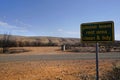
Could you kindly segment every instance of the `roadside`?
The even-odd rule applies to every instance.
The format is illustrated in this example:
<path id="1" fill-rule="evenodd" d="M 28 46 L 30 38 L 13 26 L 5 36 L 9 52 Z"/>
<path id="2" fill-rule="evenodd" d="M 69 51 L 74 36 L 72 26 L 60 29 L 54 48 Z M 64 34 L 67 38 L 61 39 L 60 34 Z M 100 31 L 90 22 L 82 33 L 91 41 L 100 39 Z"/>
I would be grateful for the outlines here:
<path id="1" fill-rule="evenodd" d="M 28 62 L 30 61 L 26 62 L 8 62 L 0 63 L 0 80 L 82 80 L 86 78 L 89 78 L 89 80 L 94 80 L 95 78 L 95 60 L 71 60 L 67 61 L 67 60 L 65 61 L 34 61 Z M 100 76 L 101 78 L 102 74 L 106 72 L 107 71 L 112 69 L 113 64 L 120 64 L 120 60 L 100 60 L 99 68 L 100 72 Z"/>

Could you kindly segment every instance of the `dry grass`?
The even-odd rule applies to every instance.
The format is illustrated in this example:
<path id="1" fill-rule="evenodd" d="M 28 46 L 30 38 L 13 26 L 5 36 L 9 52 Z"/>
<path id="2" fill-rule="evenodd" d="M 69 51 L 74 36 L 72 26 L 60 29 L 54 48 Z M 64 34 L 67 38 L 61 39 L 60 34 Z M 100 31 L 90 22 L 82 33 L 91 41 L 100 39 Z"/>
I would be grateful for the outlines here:
<path id="1" fill-rule="evenodd" d="M 81 80 L 86 77 L 92 78 L 90 79 L 93 80 L 94 77 L 95 79 L 95 61 L 93 60 L 81 60 L 79 61 L 47 61 L 31 62 L 14 62 L 4 63 L 0 63 L 0 80 Z M 112 63 L 115 63 L 120 64 L 120 59 L 119 61 L 111 60 L 101 60 L 100 63 L 99 67 L 100 73 L 100 75 L 107 71 L 111 69 L 112 65 Z"/>
<path id="2" fill-rule="evenodd" d="M 9 53 L 11 52 L 11 54 L 19 54 L 19 55 L 22 55 L 25 54 L 25 55 L 28 55 L 28 54 L 59 54 L 59 53 L 62 54 L 62 53 L 66 53 L 66 52 L 61 51 L 61 47 L 13 47 L 9 49 L 10 52 Z M 2 49 L 0 48 L 0 49 Z M 1 50 L 0 50 L 1 51 Z M 19 52 L 18 52 L 19 51 Z M 2 55 L 3 55 L 3 54 Z"/>
<path id="3" fill-rule="evenodd" d="M 62 52 L 60 49 L 60 47 L 24 47 L 24 49 L 29 50 L 31 51 L 28 53 L 39 53 L 37 54 L 45 53 L 49 53 L 47 54 L 52 53 L 57 53 Z"/>
<path id="4" fill-rule="evenodd" d="M 93 60 L 71 60 L 67 61 L 67 60 L 65 61 L 42 61 L 24 62 L 10 62 L 0 63 L 0 80 L 85 80 L 85 78 L 91 78 L 88 80 L 95 80 L 95 61 Z M 33 54 L 56 54 L 63 53 L 60 49 L 60 47 L 20 47 L 17 49 L 21 49 L 30 50 L 30 52 L 19 53 L 20 54 L 24 55 Z M 100 72 L 100 76 L 107 71 L 112 69 L 112 65 L 113 63 L 118 64 L 120 64 L 120 60 L 100 60 L 99 68 Z M 19 54 L 18 53 L 14 53 L 17 54 Z M 13 47 L 12 49 L 14 49 Z"/>

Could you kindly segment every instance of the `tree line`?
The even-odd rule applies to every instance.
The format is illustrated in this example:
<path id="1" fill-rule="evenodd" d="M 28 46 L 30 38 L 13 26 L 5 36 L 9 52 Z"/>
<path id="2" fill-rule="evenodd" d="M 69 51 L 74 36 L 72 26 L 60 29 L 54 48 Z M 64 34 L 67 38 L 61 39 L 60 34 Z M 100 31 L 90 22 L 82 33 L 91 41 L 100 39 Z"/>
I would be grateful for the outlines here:
<path id="1" fill-rule="evenodd" d="M 60 44 L 54 43 L 50 41 L 47 43 L 43 43 L 39 41 L 31 41 L 33 42 L 27 41 L 18 41 L 11 39 L 11 36 L 13 35 L 8 34 L 4 34 L 0 40 L 0 48 L 1 48 L 3 53 L 6 53 L 10 47 L 31 47 L 44 46 L 57 46 Z"/>
<path id="2" fill-rule="evenodd" d="M 63 42 L 59 43 L 55 43 L 52 41 L 50 39 L 48 43 L 43 43 L 37 40 L 35 41 L 28 41 L 30 40 L 26 41 L 17 41 L 14 39 L 12 39 L 12 35 L 8 34 L 4 34 L 0 40 L 0 48 L 2 49 L 3 53 L 7 52 L 10 47 L 32 47 L 47 46 L 56 46 L 67 45 L 69 47 L 80 47 L 78 46 L 85 47 L 90 47 L 88 46 L 93 47 L 95 47 L 95 44 L 93 43 L 79 43 L 81 42 L 77 43 L 76 43 L 72 45 L 70 43 L 66 43 L 60 44 Z M 111 47 L 116 46 L 116 47 L 120 46 L 120 42 L 115 41 L 117 42 L 113 43 L 100 43 L 100 45 L 107 47 L 109 48 L 107 49 L 111 49 L 108 47 Z"/>

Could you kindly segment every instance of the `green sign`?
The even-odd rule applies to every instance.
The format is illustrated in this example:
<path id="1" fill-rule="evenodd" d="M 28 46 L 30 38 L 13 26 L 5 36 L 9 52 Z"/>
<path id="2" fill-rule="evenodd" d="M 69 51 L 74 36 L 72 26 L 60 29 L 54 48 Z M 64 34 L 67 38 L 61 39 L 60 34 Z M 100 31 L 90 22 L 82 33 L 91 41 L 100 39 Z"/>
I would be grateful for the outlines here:
<path id="1" fill-rule="evenodd" d="M 112 21 L 106 21 L 104 22 L 99 22 L 89 23 L 85 23 L 81 24 L 81 41 L 84 42 L 110 42 L 114 41 L 114 22 Z"/>

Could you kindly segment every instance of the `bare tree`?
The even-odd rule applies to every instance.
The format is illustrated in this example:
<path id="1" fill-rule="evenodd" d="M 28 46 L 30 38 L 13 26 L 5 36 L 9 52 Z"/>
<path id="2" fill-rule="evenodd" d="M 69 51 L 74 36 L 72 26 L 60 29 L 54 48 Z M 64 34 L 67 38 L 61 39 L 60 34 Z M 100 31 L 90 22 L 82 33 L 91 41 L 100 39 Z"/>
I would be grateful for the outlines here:
<path id="1" fill-rule="evenodd" d="M 4 34 L 2 39 L 2 43 L 3 53 L 9 52 L 8 51 L 9 46 L 10 47 L 9 43 L 10 45 L 10 35 L 8 34 Z"/>

